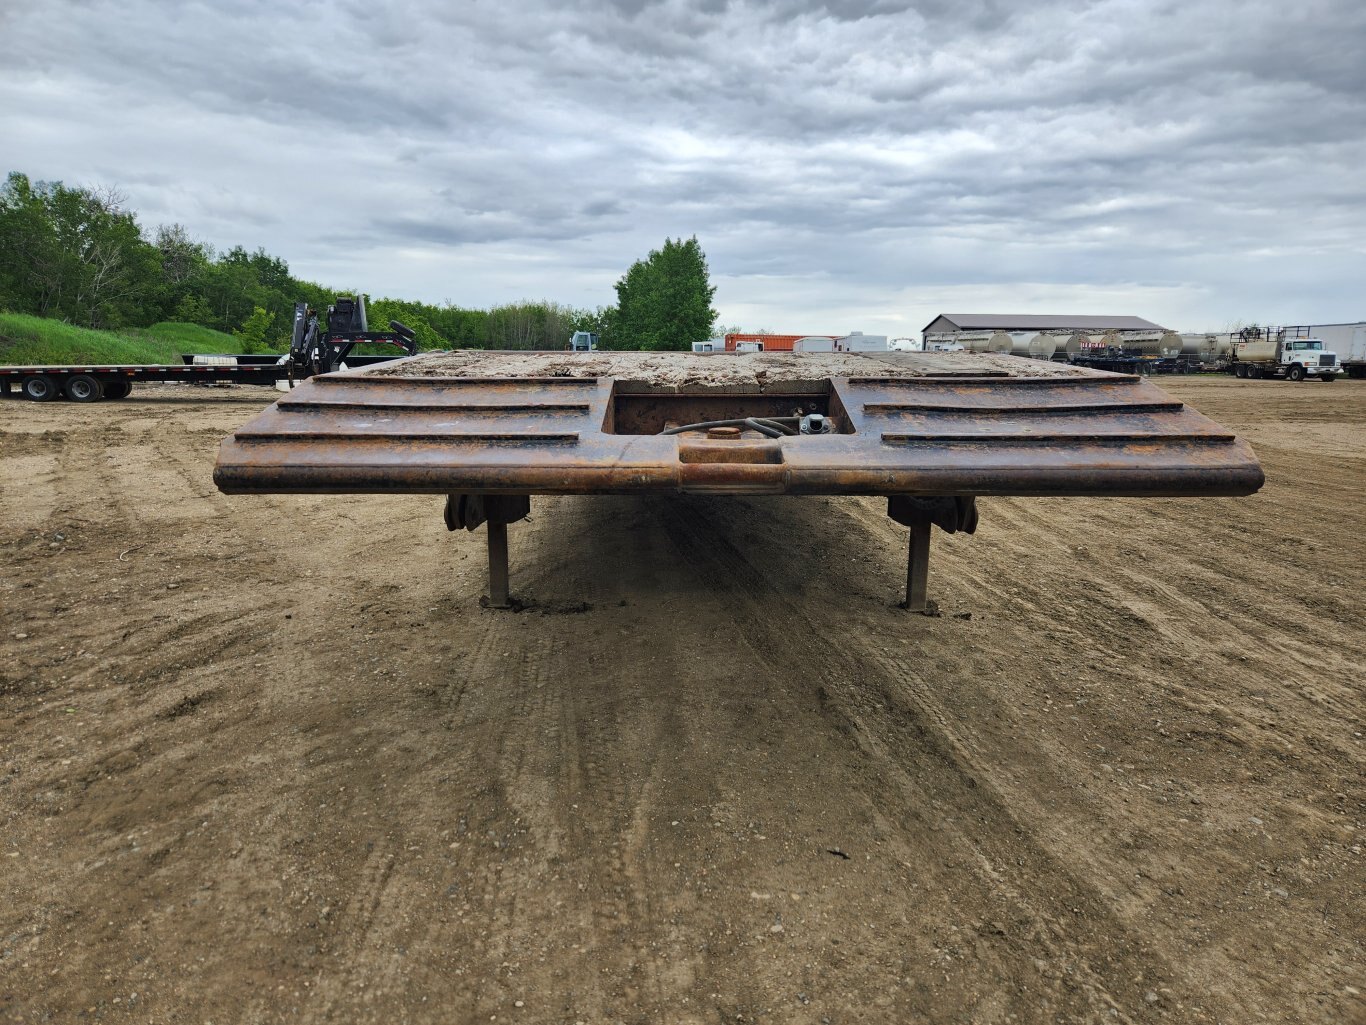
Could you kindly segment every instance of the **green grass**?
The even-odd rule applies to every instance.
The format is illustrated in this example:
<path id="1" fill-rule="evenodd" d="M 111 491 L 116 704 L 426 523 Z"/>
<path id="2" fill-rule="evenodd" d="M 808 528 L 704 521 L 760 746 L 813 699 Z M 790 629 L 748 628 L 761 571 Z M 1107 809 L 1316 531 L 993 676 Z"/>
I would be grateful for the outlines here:
<path id="1" fill-rule="evenodd" d="M 125 329 L 117 332 L 82 329 L 59 321 L 25 315 L 0 312 L 0 365 L 38 365 L 178 363 L 181 352 L 232 353 L 241 347 L 232 336 L 193 324 L 163 322 L 144 329 Z"/>
<path id="2" fill-rule="evenodd" d="M 122 333 L 135 337 L 146 337 L 161 343 L 173 345 L 176 352 L 223 353 L 236 353 L 242 350 L 241 342 L 229 334 L 195 324 L 175 322 L 161 322 L 144 329 L 128 329 Z"/>

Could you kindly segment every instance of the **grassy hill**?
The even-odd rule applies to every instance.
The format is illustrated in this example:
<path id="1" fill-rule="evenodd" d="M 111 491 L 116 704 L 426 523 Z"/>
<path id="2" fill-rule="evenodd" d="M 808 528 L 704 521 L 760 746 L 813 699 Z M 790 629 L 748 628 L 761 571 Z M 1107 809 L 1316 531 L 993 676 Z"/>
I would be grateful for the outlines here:
<path id="1" fill-rule="evenodd" d="M 0 364 L 11 365 L 96 363 L 115 364 L 177 363 L 181 352 L 231 353 L 240 350 L 240 343 L 230 335 L 194 324 L 165 322 L 143 329 L 124 329 L 120 331 L 102 331 L 79 328 L 59 321 L 25 315 L 0 312 Z"/>

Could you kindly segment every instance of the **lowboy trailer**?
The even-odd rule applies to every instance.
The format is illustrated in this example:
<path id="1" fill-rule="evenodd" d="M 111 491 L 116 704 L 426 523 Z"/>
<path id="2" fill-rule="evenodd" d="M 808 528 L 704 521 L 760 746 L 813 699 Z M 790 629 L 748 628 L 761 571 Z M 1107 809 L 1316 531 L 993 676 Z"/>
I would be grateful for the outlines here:
<path id="1" fill-rule="evenodd" d="M 363 296 L 340 298 L 328 310 L 325 323 L 304 303 L 296 304 L 290 350 L 285 354 L 248 354 L 182 355 L 182 364 L 136 365 L 95 364 L 32 366 L 0 366 L 0 394 L 9 396 L 17 384 L 20 395 L 34 401 L 49 401 L 63 397 L 71 401 L 86 402 L 126 398 L 135 382 L 168 382 L 202 384 L 227 383 L 270 386 L 282 381 L 291 382 L 340 369 L 366 366 L 417 352 L 413 331 L 393 320 L 388 332 L 370 332 L 367 328 Z M 393 356 L 352 356 L 356 345 L 389 345 L 401 350 Z"/>

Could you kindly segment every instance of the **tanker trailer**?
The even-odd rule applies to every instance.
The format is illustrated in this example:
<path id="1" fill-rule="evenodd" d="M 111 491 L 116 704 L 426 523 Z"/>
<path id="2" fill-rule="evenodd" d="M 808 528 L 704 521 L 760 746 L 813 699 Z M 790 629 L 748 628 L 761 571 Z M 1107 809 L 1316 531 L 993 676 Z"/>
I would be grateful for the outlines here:
<path id="1" fill-rule="evenodd" d="M 1095 344 L 1089 334 L 1077 332 L 1068 336 L 1062 347 L 1069 358 L 1083 355 L 1093 348 Z"/>
<path id="2" fill-rule="evenodd" d="M 1029 340 L 1027 353 L 1030 358 L 1047 360 L 1051 360 L 1058 349 L 1060 340 L 1058 336 L 1041 331 Z"/>

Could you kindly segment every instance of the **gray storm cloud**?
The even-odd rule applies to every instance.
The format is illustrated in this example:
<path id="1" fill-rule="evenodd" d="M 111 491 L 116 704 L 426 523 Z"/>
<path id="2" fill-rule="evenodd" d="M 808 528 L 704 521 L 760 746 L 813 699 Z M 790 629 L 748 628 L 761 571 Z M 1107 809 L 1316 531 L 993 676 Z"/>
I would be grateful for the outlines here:
<path id="1" fill-rule="evenodd" d="M 1261 3 L 694 3 L 306 4 L 57 3 L 0 14 L 8 59 L 0 71 L 0 131 L 8 167 L 40 178 L 121 185 L 147 223 L 178 221 L 217 245 L 262 245 L 305 277 L 370 291 L 474 306 L 533 296 L 590 306 L 611 301 L 614 278 L 667 235 L 699 235 L 710 258 L 723 320 L 798 332 L 864 328 L 910 333 L 940 310 L 1137 313 L 1185 329 L 1215 327 L 1234 319 L 1327 320 L 1365 317 L 1366 223 L 1366 8 L 1357 2 Z"/>

